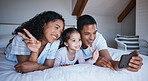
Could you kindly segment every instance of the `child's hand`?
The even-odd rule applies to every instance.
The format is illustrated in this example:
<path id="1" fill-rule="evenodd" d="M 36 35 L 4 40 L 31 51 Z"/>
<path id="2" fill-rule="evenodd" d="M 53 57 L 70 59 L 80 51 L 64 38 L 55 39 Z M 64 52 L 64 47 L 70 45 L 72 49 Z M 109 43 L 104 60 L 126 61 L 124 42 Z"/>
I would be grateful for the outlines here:
<path id="1" fill-rule="evenodd" d="M 99 56 L 98 50 L 96 48 L 95 51 L 93 45 L 91 50 L 90 46 L 88 46 L 92 53 L 92 57 L 91 60 L 95 62 L 96 62 Z"/>
<path id="2" fill-rule="evenodd" d="M 70 64 L 62 64 L 64 65 L 59 65 L 62 66 L 70 66 Z"/>
<path id="3" fill-rule="evenodd" d="M 28 49 L 32 52 L 38 52 L 38 51 L 41 46 L 41 42 L 36 39 L 28 30 L 24 29 L 23 29 L 30 38 L 27 37 L 23 34 L 19 32 L 18 33 L 24 40 L 24 41 L 26 44 Z"/>

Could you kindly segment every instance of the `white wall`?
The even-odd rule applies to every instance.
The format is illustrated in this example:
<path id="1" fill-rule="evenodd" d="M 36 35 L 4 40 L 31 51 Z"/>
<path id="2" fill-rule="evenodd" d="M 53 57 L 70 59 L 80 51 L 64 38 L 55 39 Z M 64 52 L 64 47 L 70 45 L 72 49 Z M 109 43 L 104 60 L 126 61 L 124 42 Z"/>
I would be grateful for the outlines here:
<path id="1" fill-rule="evenodd" d="M 121 32 L 121 24 L 119 23 L 117 23 L 117 21 L 116 17 L 112 16 L 94 16 L 97 22 L 97 28 L 98 32 L 99 32 L 103 35 L 106 40 L 109 47 L 114 47 L 115 49 L 116 45 L 116 42 L 114 40 L 116 36 L 116 34 Z"/>
<path id="2" fill-rule="evenodd" d="M 82 15 L 84 14 L 88 14 L 94 17 L 97 22 L 98 26 L 97 24 L 97 30 L 103 35 L 106 40 L 109 47 L 113 47 L 116 48 L 117 46 L 117 45 L 114 39 L 115 39 L 116 35 L 119 34 L 130 35 L 134 35 L 135 33 L 135 9 L 133 9 L 121 23 L 116 22 L 119 20 L 117 20 L 119 15 L 120 15 L 123 10 L 122 11 L 121 8 L 122 6 L 124 10 L 123 4 L 117 6 L 117 5 L 106 5 L 100 4 L 103 6 L 99 7 L 96 7 L 99 5 L 95 5 L 91 4 L 94 2 L 92 1 L 89 2 L 89 0 L 87 4 L 90 4 L 85 6 L 87 7 L 84 8 L 84 13 L 83 11 Z M 120 11 L 117 11 L 120 13 L 116 14 L 108 13 L 107 8 L 108 9 L 110 9 L 110 7 L 108 6 L 114 6 L 118 7 L 115 11 L 119 9 L 120 9 Z M 95 12 L 98 12 L 98 15 L 97 13 L 92 13 L 95 11 L 93 10 L 98 10 Z M 107 13 L 99 14 L 100 13 L 102 12 L 107 12 Z M 111 9 L 113 12 L 114 8 L 113 10 Z M 127 2 L 126 0 L 125 2 Z M 96 1 L 95 3 L 97 3 Z M 96 9 L 94 9 L 95 7 Z"/>
<path id="3" fill-rule="evenodd" d="M 141 39 L 144 39 L 148 41 L 148 0 L 136 0 L 136 4 L 137 2 L 136 7 L 136 34 L 139 35 Z"/>
<path id="4" fill-rule="evenodd" d="M 72 1 L 70 0 L 1 0 L 0 3 L 0 22 L 3 23 L 1 22 L 7 23 L 5 22 L 12 23 L 21 23 L 25 21 L 26 21 L 34 16 L 39 13 L 41 13 L 41 12 L 50 10 L 55 11 L 61 14 L 62 14 L 66 21 L 67 26 L 68 25 L 71 25 L 76 24 L 76 17 L 74 16 L 72 16 Z"/>
<path id="5" fill-rule="evenodd" d="M 87 13 L 82 13 L 84 14 L 88 14 L 93 16 L 97 22 L 97 30 L 103 35 L 106 40 L 109 47 L 111 47 L 116 48 L 117 46 L 117 45 L 114 39 L 115 39 L 116 35 L 118 34 L 133 35 L 135 34 L 135 15 L 134 17 L 135 12 L 134 11 L 136 10 L 132 10 L 123 21 L 124 22 L 118 23 L 117 20 L 118 15 L 117 17 L 113 16 L 103 16 L 95 15 Z"/>
<path id="6" fill-rule="evenodd" d="M 19 23 L 20 24 L 24 22 L 29 20 L 31 18 L 35 16 L 35 15 L 40 13 L 44 11 L 55 11 L 59 13 L 63 16 L 65 20 L 65 24 L 68 25 L 76 25 L 76 17 L 74 16 L 72 16 L 72 0 L 0 0 L 0 23 Z M 18 25 L 2 25 L 0 24 L 0 46 L 4 46 L 4 44 L 8 42 L 8 40 L 12 37 L 11 34 Z"/>
<path id="7" fill-rule="evenodd" d="M 135 16 L 136 12 L 136 8 L 133 8 L 131 12 L 130 10 L 130 12 L 124 19 L 121 23 L 121 34 L 124 35 L 135 35 L 136 30 L 134 29 L 136 29 L 135 25 L 136 25 L 135 21 L 136 22 L 135 18 L 136 20 L 136 14 Z"/>

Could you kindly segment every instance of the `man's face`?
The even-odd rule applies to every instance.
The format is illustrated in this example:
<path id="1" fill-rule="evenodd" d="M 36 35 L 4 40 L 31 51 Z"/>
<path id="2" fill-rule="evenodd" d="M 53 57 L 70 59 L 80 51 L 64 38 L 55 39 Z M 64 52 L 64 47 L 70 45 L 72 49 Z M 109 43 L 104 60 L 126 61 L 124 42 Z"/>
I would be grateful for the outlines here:
<path id="1" fill-rule="evenodd" d="M 85 49 L 89 46 L 92 46 L 92 44 L 94 41 L 96 37 L 96 31 L 97 33 L 96 26 L 95 24 L 90 24 L 92 25 L 84 25 L 82 30 L 81 30 L 82 44 L 82 48 Z"/>

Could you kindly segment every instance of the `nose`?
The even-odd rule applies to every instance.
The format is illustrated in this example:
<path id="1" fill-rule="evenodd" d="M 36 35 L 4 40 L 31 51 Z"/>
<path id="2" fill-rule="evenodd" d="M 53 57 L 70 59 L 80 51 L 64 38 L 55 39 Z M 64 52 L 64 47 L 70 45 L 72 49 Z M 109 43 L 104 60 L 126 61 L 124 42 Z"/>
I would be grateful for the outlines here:
<path id="1" fill-rule="evenodd" d="M 92 40 L 94 40 L 94 35 L 92 34 L 91 33 L 89 39 Z"/>
<path id="2" fill-rule="evenodd" d="M 60 30 L 58 30 L 54 33 L 56 33 L 58 39 L 61 35 L 61 34 Z"/>

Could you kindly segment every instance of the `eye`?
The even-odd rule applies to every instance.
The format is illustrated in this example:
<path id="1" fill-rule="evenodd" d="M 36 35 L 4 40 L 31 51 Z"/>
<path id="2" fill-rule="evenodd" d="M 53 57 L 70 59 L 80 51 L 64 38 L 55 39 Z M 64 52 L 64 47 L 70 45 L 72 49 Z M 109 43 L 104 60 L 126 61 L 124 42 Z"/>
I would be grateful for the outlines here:
<path id="1" fill-rule="evenodd" d="M 89 33 L 84 33 L 85 35 L 89 35 Z"/>
<path id="2" fill-rule="evenodd" d="M 54 28 L 59 29 L 59 27 L 56 27 Z"/>
<path id="3" fill-rule="evenodd" d="M 78 40 L 81 41 L 81 39 Z"/>
<path id="4" fill-rule="evenodd" d="M 94 34 L 96 34 L 97 31 L 93 33 Z"/>
<path id="5" fill-rule="evenodd" d="M 72 40 L 72 42 L 75 42 L 75 40 Z"/>

